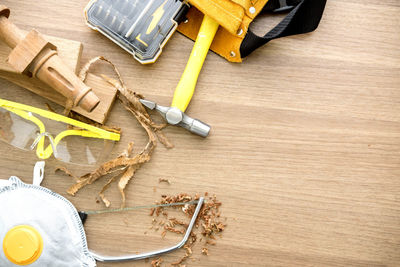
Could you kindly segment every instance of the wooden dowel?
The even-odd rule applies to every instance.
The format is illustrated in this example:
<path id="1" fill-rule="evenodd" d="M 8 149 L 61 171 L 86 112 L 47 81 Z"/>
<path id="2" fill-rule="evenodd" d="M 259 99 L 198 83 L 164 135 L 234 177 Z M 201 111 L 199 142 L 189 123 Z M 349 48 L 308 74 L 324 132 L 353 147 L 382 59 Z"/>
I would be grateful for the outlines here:
<path id="1" fill-rule="evenodd" d="M 6 43 L 10 48 L 15 48 L 17 45 L 19 43 L 24 39 L 25 35 L 19 28 L 8 20 L 5 16 L 1 16 L 0 19 L 0 39 Z"/>
<path id="2" fill-rule="evenodd" d="M 73 102 L 74 106 L 79 106 L 89 112 L 93 111 L 100 103 L 100 99 L 93 93 L 92 88 L 86 86 L 66 64 L 62 60 L 58 55 L 56 47 L 45 39 L 42 35 L 34 30 L 26 34 L 15 25 L 9 21 L 10 10 L 6 7 L 0 4 L 0 37 L 9 47 L 13 49 L 8 58 L 8 63 L 17 71 L 30 77 L 34 77 L 39 79 L 60 93 Z"/>

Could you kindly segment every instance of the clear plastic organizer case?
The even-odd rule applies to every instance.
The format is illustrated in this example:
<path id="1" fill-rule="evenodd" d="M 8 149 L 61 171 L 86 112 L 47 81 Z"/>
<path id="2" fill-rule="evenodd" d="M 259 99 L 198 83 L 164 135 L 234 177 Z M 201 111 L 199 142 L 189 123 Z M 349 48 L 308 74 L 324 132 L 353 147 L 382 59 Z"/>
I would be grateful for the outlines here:
<path id="1" fill-rule="evenodd" d="M 137 60 L 143 64 L 151 63 L 155 62 L 161 53 L 164 45 L 175 31 L 179 23 L 184 20 L 189 7 L 186 1 L 176 0 L 92 0 L 85 9 L 85 13 L 87 22 L 90 27 L 100 32 L 134 56 Z"/>

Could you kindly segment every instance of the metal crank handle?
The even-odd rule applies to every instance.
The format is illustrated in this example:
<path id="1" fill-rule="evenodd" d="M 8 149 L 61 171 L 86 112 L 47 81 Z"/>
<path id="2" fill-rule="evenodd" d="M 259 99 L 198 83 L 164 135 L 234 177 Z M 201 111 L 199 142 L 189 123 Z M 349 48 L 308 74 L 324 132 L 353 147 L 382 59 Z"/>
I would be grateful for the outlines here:
<path id="1" fill-rule="evenodd" d="M 198 78 L 208 52 L 219 26 L 219 24 L 211 18 L 209 16 L 205 15 L 192 51 L 189 59 L 183 74 L 179 83 L 175 91 L 171 107 L 176 108 L 184 112 L 189 104 L 194 93 Z"/>
<path id="2" fill-rule="evenodd" d="M 198 216 L 201 210 L 202 206 L 204 202 L 204 198 L 202 196 L 199 200 L 196 208 L 189 225 L 182 240 L 174 246 L 167 248 L 149 252 L 140 254 L 136 254 L 121 256 L 104 256 L 91 251 L 92 256 L 99 262 L 117 262 L 128 261 L 139 260 L 158 256 L 162 254 L 171 252 L 184 246 L 189 238 Z"/>

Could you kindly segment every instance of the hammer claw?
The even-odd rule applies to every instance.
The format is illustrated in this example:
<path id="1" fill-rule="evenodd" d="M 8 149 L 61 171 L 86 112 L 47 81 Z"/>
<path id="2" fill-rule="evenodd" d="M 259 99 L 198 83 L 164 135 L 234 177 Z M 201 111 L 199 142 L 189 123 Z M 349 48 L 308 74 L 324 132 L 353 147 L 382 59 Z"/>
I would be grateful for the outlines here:
<path id="1" fill-rule="evenodd" d="M 138 100 L 146 107 L 151 110 L 154 110 L 156 108 L 157 104 L 155 102 L 147 100 L 142 99 Z"/>

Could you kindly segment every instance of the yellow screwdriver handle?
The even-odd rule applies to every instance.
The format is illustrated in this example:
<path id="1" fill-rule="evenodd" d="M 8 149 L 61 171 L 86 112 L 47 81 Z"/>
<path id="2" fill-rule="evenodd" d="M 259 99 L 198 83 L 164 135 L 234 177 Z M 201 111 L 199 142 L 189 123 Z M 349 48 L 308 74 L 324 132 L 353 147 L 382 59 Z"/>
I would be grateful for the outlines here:
<path id="1" fill-rule="evenodd" d="M 175 107 L 184 112 L 189 104 L 194 93 L 198 78 L 204 62 L 212 42 L 218 29 L 219 24 L 211 18 L 205 15 L 201 26 L 195 43 L 191 54 L 183 74 L 179 83 L 175 91 L 174 96 L 171 107 Z"/>

